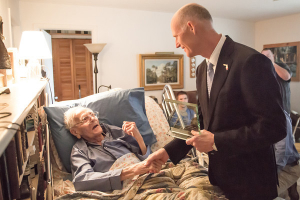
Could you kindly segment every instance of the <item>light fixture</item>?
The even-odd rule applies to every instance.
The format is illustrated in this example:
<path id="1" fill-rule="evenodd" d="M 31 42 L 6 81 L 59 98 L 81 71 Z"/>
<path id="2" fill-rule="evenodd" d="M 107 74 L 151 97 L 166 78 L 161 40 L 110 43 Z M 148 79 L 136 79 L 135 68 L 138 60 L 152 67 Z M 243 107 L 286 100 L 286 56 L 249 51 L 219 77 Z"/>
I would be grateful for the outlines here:
<path id="1" fill-rule="evenodd" d="M 19 57 L 22 59 L 29 59 L 27 66 L 30 71 L 30 75 L 29 73 L 30 78 L 40 79 L 41 77 L 41 65 L 39 59 L 45 59 L 52 58 L 52 55 L 47 44 L 44 34 L 40 31 L 23 31 L 20 44 L 19 51 Z"/>
<path id="2" fill-rule="evenodd" d="M 84 44 L 90 52 L 94 55 L 95 65 L 94 69 L 95 79 L 95 95 L 97 92 L 97 75 L 98 71 L 97 66 L 97 59 L 98 55 L 102 50 L 106 44 L 107 43 L 98 43 L 92 44 L 92 43 L 90 44 Z"/>

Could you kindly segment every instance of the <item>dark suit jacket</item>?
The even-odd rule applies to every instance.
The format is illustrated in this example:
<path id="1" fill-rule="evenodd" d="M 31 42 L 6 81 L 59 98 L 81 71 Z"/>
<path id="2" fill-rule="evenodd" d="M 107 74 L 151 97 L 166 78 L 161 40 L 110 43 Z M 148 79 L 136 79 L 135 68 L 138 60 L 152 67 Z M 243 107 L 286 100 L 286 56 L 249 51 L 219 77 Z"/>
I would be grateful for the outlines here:
<path id="1" fill-rule="evenodd" d="M 275 71 L 271 62 L 267 57 L 248 47 L 234 42 L 231 38 L 227 37 L 221 50 L 216 69 L 212 87 L 210 99 L 208 97 L 207 86 L 207 65 L 205 60 L 197 67 L 197 85 L 199 113 L 201 129 L 206 129 L 214 134 L 215 143 L 218 150 L 209 152 L 209 178 L 211 183 L 220 187 L 230 199 L 250 200 L 257 199 L 274 199 L 277 195 L 277 175 L 273 144 L 284 138 L 286 134 L 286 122 L 284 113 L 282 107 L 282 100 L 280 94 L 279 87 L 275 77 Z M 175 139 L 164 147 L 169 155 L 171 160 L 175 163 L 179 162 L 191 148 L 183 140 Z"/>

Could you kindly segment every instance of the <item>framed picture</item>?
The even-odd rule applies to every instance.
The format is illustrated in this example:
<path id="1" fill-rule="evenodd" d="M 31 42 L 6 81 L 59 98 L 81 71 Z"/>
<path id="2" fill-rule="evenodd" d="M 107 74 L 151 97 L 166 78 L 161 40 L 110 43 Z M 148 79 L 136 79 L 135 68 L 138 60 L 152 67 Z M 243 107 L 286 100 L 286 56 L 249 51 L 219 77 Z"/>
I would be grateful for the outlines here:
<path id="1" fill-rule="evenodd" d="M 286 64 L 290 67 L 292 74 L 291 82 L 292 81 L 300 81 L 300 42 L 292 42 L 290 43 L 270 44 L 262 46 L 265 48 L 269 48 L 273 53 L 275 57 L 274 60 L 276 62 L 282 62 Z"/>
<path id="2" fill-rule="evenodd" d="M 140 62 L 139 70 L 140 78 L 140 87 L 144 87 L 145 91 L 150 90 L 162 90 L 166 84 L 170 84 L 173 89 L 178 89 L 183 88 L 183 54 L 140 54 L 139 58 Z"/>

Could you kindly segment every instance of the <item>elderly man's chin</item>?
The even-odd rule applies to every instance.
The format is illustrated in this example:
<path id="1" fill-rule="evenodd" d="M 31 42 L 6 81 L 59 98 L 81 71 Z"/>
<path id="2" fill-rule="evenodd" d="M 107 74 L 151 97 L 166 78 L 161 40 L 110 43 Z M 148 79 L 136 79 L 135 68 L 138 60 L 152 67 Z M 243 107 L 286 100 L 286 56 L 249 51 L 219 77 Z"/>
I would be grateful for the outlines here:
<path id="1" fill-rule="evenodd" d="M 102 133 L 102 129 L 100 125 L 99 124 L 99 123 L 93 125 L 92 125 L 91 129 L 92 127 L 92 132 L 95 133 Z"/>

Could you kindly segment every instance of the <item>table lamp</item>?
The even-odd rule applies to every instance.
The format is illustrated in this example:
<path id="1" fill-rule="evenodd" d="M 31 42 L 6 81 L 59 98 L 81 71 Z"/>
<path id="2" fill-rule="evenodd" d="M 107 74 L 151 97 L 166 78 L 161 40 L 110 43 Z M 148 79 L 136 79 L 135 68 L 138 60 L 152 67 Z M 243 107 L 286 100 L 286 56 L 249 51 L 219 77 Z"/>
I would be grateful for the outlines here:
<path id="1" fill-rule="evenodd" d="M 92 44 L 92 43 L 90 44 L 84 44 L 90 52 L 94 55 L 95 65 L 94 69 L 95 79 L 95 95 L 97 92 L 97 75 L 98 71 L 97 66 L 97 59 L 98 55 L 102 50 L 106 44 L 107 43 L 98 43 Z"/>
<path id="2" fill-rule="evenodd" d="M 49 49 L 45 38 L 43 32 L 39 31 L 23 31 L 20 44 L 19 51 L 19 55 L 20 59 L 29 59 L 27 66 L 30 70 L 29 77 L 35 79 L 39 79 L 42 77 L 41 74 L 41 65 L 39 59 L 45 59 L 52 58 L 52 55 Z"/>

